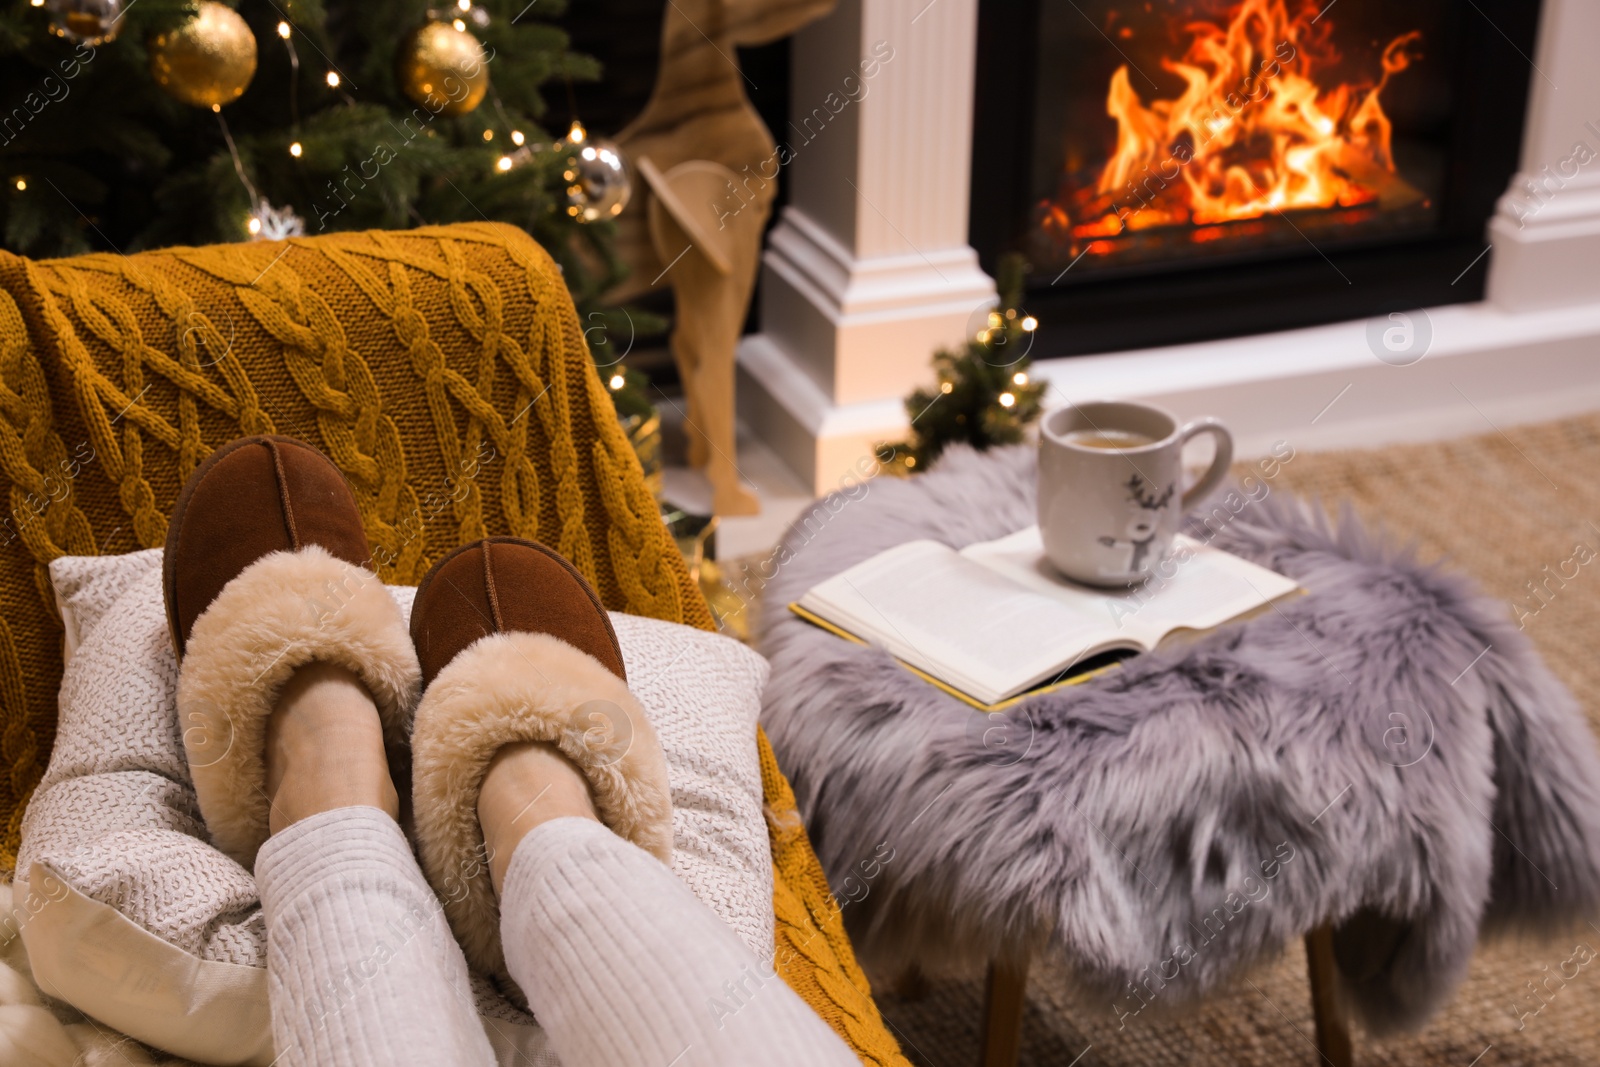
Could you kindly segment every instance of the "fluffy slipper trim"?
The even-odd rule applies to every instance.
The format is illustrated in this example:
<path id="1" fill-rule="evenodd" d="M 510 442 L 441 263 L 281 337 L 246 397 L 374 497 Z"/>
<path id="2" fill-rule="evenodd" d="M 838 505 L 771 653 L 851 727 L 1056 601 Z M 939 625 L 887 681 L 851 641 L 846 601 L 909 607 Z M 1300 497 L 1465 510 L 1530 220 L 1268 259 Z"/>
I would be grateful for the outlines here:
<path id="1" fill-rule="evenodd" d="M 420 667 L 398 605 L 376 577 L 312 544 L 296 552 L 280 551 L 263 556 L 232 579 L 194 624 L 180 668 L 177 695 L 180 728 L 201 812 L 216 847 L 249 869 L 269 833 L 269 806 L 265 791 L 265 735 L 278 693 L 297 668 L 316 659 L 342 666 L 361 678 L 376 702 L 389 748 L 403 747 L 420 686 Z"/>
<path id="2" fill-rule="evenodd" d="M 601 820 L 617 834 L 667 862 L 672 844 L 671 800 L 665 757 L 644 709 L 621 681 L 593 657 L 550 635 L 515 632 L 485 636 L 457 655 L 430 683 L 419 706 L 412 736 L 414 824 L 422 864 L 470 963 L 489 973 L 508 978 L 500 941 L 499 908 L 491 886 L 477 809 L 480 787 L 491 758 L 505 745 L 518 742 L 550 742 L 575 763 L 588 779 Z"/>

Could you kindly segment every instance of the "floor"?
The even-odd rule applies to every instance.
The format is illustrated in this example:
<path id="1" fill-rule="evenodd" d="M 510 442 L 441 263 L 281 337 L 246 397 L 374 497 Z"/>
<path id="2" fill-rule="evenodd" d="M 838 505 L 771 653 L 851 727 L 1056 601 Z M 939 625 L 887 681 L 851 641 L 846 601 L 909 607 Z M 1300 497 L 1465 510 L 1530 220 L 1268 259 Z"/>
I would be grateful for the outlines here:
<path id="1" fill-rule="evenodd" d="M 1556 673 L 1582 698 L 1592 726 L 1600 733 L 1600 414 L 1560 422 L 1497 430 L 1460 440 L 1371 451 L 1295 455 L 1271 484 L 1274 491 L 1318 497 L 1326 505 L 1350 505 L 1364 520 L 1416 545 L 1423 556 L 1466 570 L 1520 619 Z M 1036 966 L 1030 981 L 1021 1062 L 1026 1067 L 1127 1067 L 1170 1064 L 1257 1067 L 1316 1063 L 1304 954 L 1296 944 L 1283 958 L 1241 977 L 1231 992 L 1180 1018 L 1135 1018 L 1121 1031 L 1109 1004 L 1083 1002 L 1049 965 Z M 1600 927 L 1582 923 L 1561 938 L 1483 946 L 1451 1004 L 1421 1033 L 1377 1042 L 1355 1033 L 1357 1064 L 1419 1067 L 1496 1067 L 1510 1064 L 1546 1067 L 1600 1063 L 1600 967 L 1584 967 L 1545 1001 L 1535 1000 L 1529 988 L 1585 947 L 1587 960 L 1600 945 Z M 968 1067 L 979 1063 L 983 990 L 980 975 L 936 985 L 917 998 L 895 995 L 879 984 L 879 1004 L 913 1062 L 930 1067 Z M 1558 570 L 1577 577 L 1548 580 Z M 1536 597 L 1531 582 L 1548 590 Z"/>
<path id="2" fill-rule="evenodd" d="M 762 510 L 755 516 L 719 517 L 714 546 L 714 558 L 727 561 L 768 554 L 791 523 L 813 503 L 815 496 L 766 444 L 741 423 L 737 428 L 736 468 L 744 485 L 759 496 Z M 683 424 L 686 418 L 681 397 L 664 393 L 656 398 L 661 417 L 666 468 L 663 472 L 663 503 L 696 515 L 711 515 L 714 510 L 710 483 L 702 471 L 688 467 L 683 455 Z"/>

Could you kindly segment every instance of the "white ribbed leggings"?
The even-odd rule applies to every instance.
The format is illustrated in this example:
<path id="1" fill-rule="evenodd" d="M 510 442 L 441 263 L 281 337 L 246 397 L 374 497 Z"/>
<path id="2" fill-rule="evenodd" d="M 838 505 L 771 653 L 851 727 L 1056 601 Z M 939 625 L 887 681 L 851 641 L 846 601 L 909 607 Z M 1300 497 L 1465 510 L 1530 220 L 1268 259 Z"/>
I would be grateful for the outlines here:
<path id="1" fill-rule="evenodd" d="M 564 1067 L 680 1067 L 761 1063 L 789 1067 L 845 1067 L 859 1062 L 838 1037 L 660 862 L 592 820 L 562 817 L 529 832 L 515 852 L 503 887 L 501 931 L 507 964 Z M 376 808 L 350 807 L 307 818 L 268 840 L 255 866 L 267 925 L 270 1011 L 279 1065 L 490 1065 L 496 1061 L 475 1008 L 464 959 L 397 823 Z M 743 992 L 730 1015 L 728 985 Z"/>

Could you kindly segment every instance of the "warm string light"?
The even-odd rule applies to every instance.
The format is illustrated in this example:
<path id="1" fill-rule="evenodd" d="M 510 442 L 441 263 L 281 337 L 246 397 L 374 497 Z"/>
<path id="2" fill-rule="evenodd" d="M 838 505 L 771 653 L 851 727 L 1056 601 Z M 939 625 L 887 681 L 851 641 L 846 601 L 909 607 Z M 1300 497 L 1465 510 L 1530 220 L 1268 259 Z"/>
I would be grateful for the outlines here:
<path id="1" fill-rule="evenodd" d="M 953 390 L 953 384 L 947 381 L 941 383 L 940 388 L 941 393 L 946 394 L 950 394 Z"/>
<path id="2" fill-rule="evenodd" d="M 525 141 L 525 136 L 520 130 L 512 130 L 510 136 L 513 143 L 518 146 L 522 146 Z"/>
<path id="3" fill-rule="evenodd" d="M 989 313 L 986 326 L 975 333 L 974 338 L 978 343 L 988 343 L 993 340 L 994 331 L 1004 329 L 1008 322 L 1017 322 L 1018 310 L 1013 308 L 1005 311 L 1004 316 L 994 310 Z M 1038 320 L 1030 315 L 1024 315 L 1018 324 L 1024 332 L 1034 332 L 1038 326 Z"/>
<path id="4" fill-rule="evenodd" d="M 27 187 L 27 183 L 25 179 L 21 178 L 17 178 L 15 181 L 15 187 L 17 191 L 25 191 Z"/>
<path id="5" fill-rule="evenodd" d="M 582 187 L 576 183 L 577 172 L 570 168 L 563 171 L 563 179 L 571 183 L 567 188 L 569 196 L 576 197 L 582 194 Z M 575 120 L 567 140 L 581 142 L 585 135 L 583 129 Z M 572 218 L 581 215 L 582 209 L 577 203 L 568 205 L 567 212 Z"/>
<path id="6" fill-rule="evenodd" d="M 470 19 L 480 27 L 486 26 L 489 20 L 486 12 L 482 9 L 475 9 L 472 0 L 457 0 L 456 7 L 460 14 L 452 20 L 452 26 L 459 32 L 467 32 L 467 26 L 466 19 Z"/>
<path id="7" fill-rule="evenodd" d="M 975 339 L 979 344 L 991 342 L 993 331 L 1002 329 L 1006 321 L 999 312 L 991 310 L 987 316 L 985 328 L 979 330 L 975 335 Z"/>
<path id="8" fill-rule="evenodd" d="M 1009 392 L 1004 392 L 997 398 L 1002 407 L 1009 408 L 1015 404 L 1016 400 L 1015 395 Z"/>
<path id="9" fill-rule="evenodd" d="M 258 217 L 250 216 L 247 222 L 246 227 L 249 233 L 253 236 L 259 234 L 262 226 L 261 221 Z"/>
<path id="10" fill-rule="evenodd" d="M 301 158 L 303 151 L 303 146 L 301 142 L 295 141 L 289 147 L 289 152 L 292 157 L 297 158 Z"/>
<path id="11" fill-rule="evenodd" d="M 502 173 L 511 171 L 534 158 L 534 149 L 529 147 L 517 147 L 499 156 L 495 164 L 495 169 Z M 521 145 L 525 139 L 519 131 L 513 131 L 511 138 L 516 144 Z"/>
<path id="12" fill-rule="evenodd" d="M 614 374 L 609 381 L 609 386 L 613 391 L 622 389 L 626 383 L 626 378 L 621 374 Z"/>
<path id="13" fill-rule="evenodd" d="M 340 75 L 334 71 L 329 71 L 326 75 L 326 83 L 331 88 L 338 88 L 341 83 Z"/>
<path id="14" fill-rule="evenodd" d="M 494 131 L 491 129 L 485 129 L 482 134 L 482 137 L 485 142 L 489 142 L 493 140 L 494 136 Z"/>
<path id="15" fill-rule="evenodd" d="M 1021 387 L 1027 385 L 1029 380 L 1028 375 L 1024 372 L 1020 371 L 1013 375 L 1013 383 L 1017 386 Z"/>
<path id="16" fill-rule="evenodd" d="M 298 53 L 292 38 L 292 28 L 286 20 L 280 20 L 277 25 L 277 33 L 282 41 L 290 62 L 291 74 L 289 81 L 289 101 L 292 132 L 298 134 L 300 123 L 300 115 L 298 105 L 298 91 L 300 64 Z M 290 150 L 294 158 L 299 158 L 298 142 Z"/>
<path id="17" fill-rule="evenodd" d="M 582 124 L 578 121 L 574 119 L 567 135 L 567 141 L 572 144 L 581 144 L 585 141 L 587 136 L 586 131 Z"/>
<path id="18" fill-rule="evenodd" d="M 231 159 L 237 175 L 248 195 L 253 208 L 251 221 L 258 228 L 251 230 L 252 235 L 258 231 L 260 223 L 255 216 L 260 209 L 263 201 L 258 191 L 250 179 L 226 121 L 219 107 L 214 105 L 213 110 L 217 117 L 220 131 L 229 150 Z"/>

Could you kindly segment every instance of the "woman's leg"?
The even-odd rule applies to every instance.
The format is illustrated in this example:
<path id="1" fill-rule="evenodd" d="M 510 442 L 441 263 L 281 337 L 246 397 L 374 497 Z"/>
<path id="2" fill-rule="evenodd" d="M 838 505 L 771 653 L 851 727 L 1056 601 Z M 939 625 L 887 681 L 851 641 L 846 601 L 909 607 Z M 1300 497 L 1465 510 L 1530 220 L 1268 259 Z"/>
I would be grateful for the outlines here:
<path id="1" fill-rule="evenodd" d="M 269 995 L 278 1064 L 354 1065 L 371 1064 L 487 1065 L 495 1062 L 469 990 L 465 961 L 396 821 L 397 800 L 386 762 L 378 714 L 368 691 L 352 673 L 325 663 L 313 663 L 299 669 L 284 688 L 267 727 L 266 764 L 271 836 L 259 853 L 255 866 L 268 932 Z"/>
<path id="2" fill-rule="evenodd" d="M 599 823 L 586 780 L 577 768 L 549 744 L 516 744 L 499 750 L 484 779 L 478 806 L 494 884 L 501 901 L 501 933 L 507 964 L 566 1067 L 680 1067 L 761 1063 L 778 1067 L 845 1067 L 859 1062 L 837 1035 L 659 861 Z"/>

